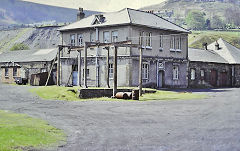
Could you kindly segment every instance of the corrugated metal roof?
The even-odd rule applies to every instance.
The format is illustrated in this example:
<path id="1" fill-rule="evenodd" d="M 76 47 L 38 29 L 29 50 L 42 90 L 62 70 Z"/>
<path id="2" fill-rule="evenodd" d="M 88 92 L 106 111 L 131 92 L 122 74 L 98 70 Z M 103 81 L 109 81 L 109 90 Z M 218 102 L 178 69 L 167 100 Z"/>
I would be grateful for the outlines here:
<path id="1" fill-rule="evenodd" d="M 53 49 L 48 49 L 30 50 L 23 50 L 15 51 L 5 52 L 1 54 L 0 55 L 0 61 L 1 63 L 8 62 L 29 62 L 46 61 L 51 61 L 56 57 L 57 53 L 57 48 L 51 48 Z"/>
<path id="2" fill-rule="evenodd" d="M 221 38 L 217 41 L 218 43 L 220 48 L 219 50 L 215 50 L 215 46 L 216 42 L 211 43 L 213 44 L 208 45 L 208 48 L 213 50 L 218 54 L 221 56 L 231 64 L 240 64 L 240 49 L 237 48 L 225 41 Z"/>
<path id="3" fill-rule="evenodd" d="M 188 56 L 190 61 L 208 62 L 217 63 L 228 63 L 228 61 L 226 60 L 214 51 L 212 50 L 207 50 L 199 49 L 189 48 L 188 51 Z"/>
<path id="4" fill-rule="evenodd" d="M 90 16 L 81 20 L 71 24 L 63 27 L 58 30 L 62 31 L 66 31 L 69 30 L 86 28 L 93 27 L 98 27 L 111 26 L 127 24 L 139 25 L 146 26 L 152 28 L 154 28 L 166 30 L 171 30 L 180 32 L 184 32 L 188 33 L 189 31 L 181 27 L 162 18 L 154 14 L 148 13 L 143 11 L 131 9 L 129 8 L 125 8 L 125 9 L 115 12 L 107 13 L 103 13 L 104 18 L 105 16 L 105 20 L 103 23 L 99 24 L 92 24 L 95 18 L 95 15 Z"/>

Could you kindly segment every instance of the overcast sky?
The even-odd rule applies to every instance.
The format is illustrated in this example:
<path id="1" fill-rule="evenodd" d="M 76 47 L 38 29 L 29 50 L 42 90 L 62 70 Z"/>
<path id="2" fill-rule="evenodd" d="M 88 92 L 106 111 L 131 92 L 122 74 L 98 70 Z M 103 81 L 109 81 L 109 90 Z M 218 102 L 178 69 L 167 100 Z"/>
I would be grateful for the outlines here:
<path id="1" fill-rule="evenodd" d="M 76 8 L 83 7 L 84 9 L 91 10 L 100 11 L 104 12 L 113 11 L 119 10 L 127 7 L 129 8 L 133 8 L 137 9 L 142 7 L 160 3 L 166 0 L 22 0 L 25 1 L 33 2 L 37 3 L 50 5 L 63 7 L 72 8 Z"/>

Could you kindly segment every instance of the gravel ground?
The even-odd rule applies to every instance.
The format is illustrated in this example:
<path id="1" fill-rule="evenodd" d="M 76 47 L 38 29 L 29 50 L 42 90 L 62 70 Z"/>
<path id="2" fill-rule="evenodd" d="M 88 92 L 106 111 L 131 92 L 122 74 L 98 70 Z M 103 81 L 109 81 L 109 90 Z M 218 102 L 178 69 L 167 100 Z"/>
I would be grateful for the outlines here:
<path id="1" fill-rule="evenodd" d="M 29 86 L 24 86 L 4 85 L 0 83 L 0 110 L 10 110 L 19 113 L 24 113 L 28 115 L 46 120 L 52 125 L 64 130 L 68 136 L 66 145 L 58 147 L 56 150 L 63 151 L 83 151 L 87 150 L 92 151 L 147 151 L 240 151 L 240 89 L 235 88 L 225 89 L 195 91 L 194 93 L 201 93 L 211 95 L 208 99 L 199 100 L 177 101 L 159 101 L 137 102 L 118 101 L 114 102 L 92 101 L 76 102 L 50 101 L 42 100 L 28 92 Z"/>

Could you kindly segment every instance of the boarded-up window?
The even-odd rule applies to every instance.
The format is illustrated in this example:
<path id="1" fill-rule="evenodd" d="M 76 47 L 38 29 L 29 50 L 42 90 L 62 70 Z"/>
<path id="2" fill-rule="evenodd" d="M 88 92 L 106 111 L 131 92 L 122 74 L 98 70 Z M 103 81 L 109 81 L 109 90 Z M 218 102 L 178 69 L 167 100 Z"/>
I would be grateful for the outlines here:
<path id="1" fill-rule="evenodd" d="M 17 68 L 15 66 L 13 69 L 13 77 L 16 77 L 17 75 Z"/>
<path id="2" fill-rule="evenodd" d="M 118 42 L 118 31 L 112 31 L 112 42 Z"/>
<path id="3" fill-rule="evenodd" d="M 9 75 L 9 68 L 5 68 L 5 77 L 8 77 Z"/>
<path id="4" fill-rule="evenodd" d="M 109 31 L 105 31 L 104 33 L 103 31 L 103 35 L 104 43 L 110 43 L 110 35 Z"/>
<path id="5" fill-rule="evenodd" d="M 173 65 L 173 80 L 178 80 L 179 78 L 179 67 L 175 65 L 174 67 Z"/>

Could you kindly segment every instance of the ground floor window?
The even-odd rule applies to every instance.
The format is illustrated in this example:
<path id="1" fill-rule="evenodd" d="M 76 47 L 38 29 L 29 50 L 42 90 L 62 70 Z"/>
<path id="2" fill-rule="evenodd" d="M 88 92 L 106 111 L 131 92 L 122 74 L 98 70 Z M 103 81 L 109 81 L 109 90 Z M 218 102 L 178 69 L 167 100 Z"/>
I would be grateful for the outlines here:
<path id="1" fill-rule="evenodd" d="M 195 80 L 196 76 L 195 78 L 196 72 L 196 70 L 195 69 L 191 69 L 191 80 Z"/>
<path id="2" fill-rule="evenodd" d="M 89 78 L 90 72 L 88 68 L 87 71 L 87 78 Z M 83 70 L 83 77 L 84 79 L 84 75 L 85 73 L 83 68 Z"/>
<path id="3" fill-rule="evenodd" d="M 9 75 L 9 68 L 5 68 L 5 77 L 8 77 Z"/>
<path id="4" fill-rule="evenodd" d="M 109 65 L 109 78 L 112 79 L 113 79 L 113 70 L 114 72 L 113 68 L 113 64 L 111 62 Z"/>
<path id="5" fill-rule="evenodd" d="M 173 80 L 178 80 L 179 78 L 179 66 L 174 65 L 173 68 Z"/>
<path id="6" fill-rule="evenodd" d="M 200 75 L 203 79 L 205 75 L 204 70 L 200 70 Z"/>
<path id="7" fill-rule="evenodd" d="M 17 75 L 17 68 L 15 66 L 13 69 L 13 77 L 16 77 Z"/>
<path id="8" fill-rule="evenodd" d="M 149 64 L 147 63 L 143 63 L 142 68 L 142 75 L 143 77 L 142 78 L 147 80 L 148 78 L 149 80 Z"/>

